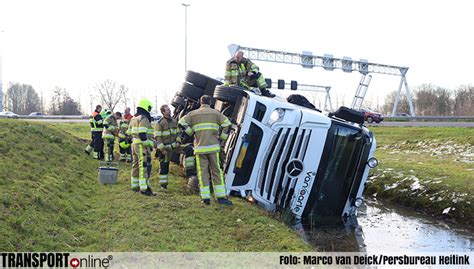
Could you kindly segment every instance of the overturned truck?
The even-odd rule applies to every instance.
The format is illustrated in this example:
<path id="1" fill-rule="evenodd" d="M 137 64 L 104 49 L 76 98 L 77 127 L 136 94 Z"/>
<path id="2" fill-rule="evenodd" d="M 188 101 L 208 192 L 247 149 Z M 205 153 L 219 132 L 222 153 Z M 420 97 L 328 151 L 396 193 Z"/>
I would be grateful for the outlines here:
<path id="1" fill-rule="evenodd" d="M 291 212 L 296 220 L 304 223 L 315 222 L 322 222 L 335 219 L 344 220 L 356 214 L 357 209 L 362 203 L 362 194 L 369 170 L 377 165 L 377 160 L 373 157 L 376 146 L 375 136 L 363 125 L 364 117 L 362 113 L 343 107 L 332 113 L 326 113 L 289 102 L 283 98 L 267 98 L 245 89 L 233 86 L 225 87 L 218 81 L 192 71 L 188 71 L 185 82 L 174 98 L 172 104 L 175 108 L 174 117 L 178 118 L 199 107 L 198 100 L 204 93 L 215 97 L 215 108 L 225 114 L 232 122 L 231 130 L 223 151 L 223 164 L 228 192 L 245 197 L 250 197 L 267 210 L 281 212 Z"/>

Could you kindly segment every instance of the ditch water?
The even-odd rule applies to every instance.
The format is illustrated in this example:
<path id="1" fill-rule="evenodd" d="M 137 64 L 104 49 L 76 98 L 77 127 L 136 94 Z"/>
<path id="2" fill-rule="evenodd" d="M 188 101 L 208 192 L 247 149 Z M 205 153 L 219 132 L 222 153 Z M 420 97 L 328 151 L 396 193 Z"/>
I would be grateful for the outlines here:
<path id="1" fill-rule="evenodd" d="M 373 200 L 367 200 L 358 210 L 358 217 L 351 220 L 345 225 L 337 226 L 323 226 L 297 230 L 305 240 L 314 246 L 316 251 L 353 252 L 363 252 L 374 253 L 382 250 L 387 252 L 394 251 L 439 252 L 474 252 L 474 229 L 464 228 L 429 217 L 419 213 Z"/>

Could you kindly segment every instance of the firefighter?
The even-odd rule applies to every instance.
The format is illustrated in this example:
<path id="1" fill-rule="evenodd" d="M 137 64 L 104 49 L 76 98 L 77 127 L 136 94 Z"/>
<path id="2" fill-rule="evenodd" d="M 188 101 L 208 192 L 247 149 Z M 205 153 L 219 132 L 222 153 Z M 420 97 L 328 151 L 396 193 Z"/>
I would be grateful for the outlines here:
<path id="1" fill-rule="evenodd" d="M 171 117 L 171 111 L 168 105 L 165 104 L 160 107 L 160 111 L 163 116 L 157 123 L 155 126 L 155 130 L 154 134 L 157 145 L 156 155 L 160 162 L 159 182 L 162 188 L 167 189 L 168 181 L 169 165 L 172 152 L 178 154 L 183 152 L 185 155 L 185 166 L 186 176 L 190 176 L 195 175 L 195 161 L 192 148 L 190 144 L 181 144 L 181 138 L 179 134 L 178 124 L 177 120 Z"/>
<path id="2" fill-rule="evenodd" d="M 248 59 L 244 57 L 242 51 L 237 51 L 233 57 L 227 61 L 226 65 L 225 80 L 224 85 L 227 86 L 234 85 L 242 87 L 249 89 L 252 87 L 258 87 L 260 90 L 263 96 L 271 97 L 271 98 L 275 97 L 275 94 L 272 94 L 267 88 L 266 82 L 264 76 L 260 72 L 258 66 Z"/>
<path id="3" fill-rule="evenodd" d="M 108 162 L 112 162 L 114 159 L 113 150 L 114 152 L 115 137 L 118 136 L 119 129 L 118 124 L 118 120 L 121 119 L 122 115 L 120 112 L 115 112 L 115 113 L 108 116 L 107 117 L 103 122 L 104 129 L 103 132 L 102 136 L 107 149 L 105 156 L 105 161 Z"/>
<path id="4" fill-rule="evenodd" d="M 131 148 L 131 136 L 126 134 L 128 133 L 127 132 L 131 118 L 133 117 L 130 113 L 130 109 L 128 106 L 125 110 L 121 120 L 120 119 L 119 140 L 120 161 L 125 161 L 130 162 L 132 161 Z"/>
<path id="5" fill-rule="evenodd" d="M 150 112 L 152 108 L 152 103 L 146 99 L 142 99 L 138 104 L 136 113 L 130 122 L 129 130 L 132 136 L 132 154 L 133 158 L 132 162 L 131 183 L 132 190 L 137 191 L 144 195 L 149 196 L 155 195 L 150 188 L 148 180 L 150 175 L 148 167 L 148 161 L 150 158 L 151 151 L 154 147 L 154 141 L 150 138 L 148 134 L 151 127 L 151 119 Z"/>
<path id="6" fill-rule="evenodd" d="M 205 205 L 209 205 L 211 196 L 209 184 L 210 174 L 212 175 L 214 193 L 219 204 L 232 205 L 232 202 L 227 199 L 223 172 L 220 163 L 220 149 L 221 143 L 227 139 L 228 135 L 228 130 L 231 123 L 222 113 L 210 107 L 212 101 L 212 97 L 204 94 L 200 99 L 200 108 L 191 112 L 180 119 L 179 123 L 182 127 L 187 135 L 191 136 L 194 132 L 194 149 L 196 160 L 196 165 L 200 188 L 200 193 L 202 201 Z"/>
<path id="7" fill-rule="evenodd" d="M 103 129 L 103 118 L 101 114 L 102 110 L 102 105 L 97 105 L 94 111 L 90 116 L 91 136 L 91 143 L 86 147 L 85 151 L 88 155 L 93 149 L 93 158 L 101 160 L 104 158 L 102 133 Z"/>
<path id="8" fill-rule="evenodd" d="M 95 131 L 102 128 L 96 126 L 97 124 L 97 123 L 94 119 L 97 114 L 100 114 L 102 107 L 101 105 L 97 105 L 90 117 L 91 136 L 91 141 L 87 147 L 85 148 L 85 152 L 88 156 L 93 151 L 94 147 L 94 131 Z"/>

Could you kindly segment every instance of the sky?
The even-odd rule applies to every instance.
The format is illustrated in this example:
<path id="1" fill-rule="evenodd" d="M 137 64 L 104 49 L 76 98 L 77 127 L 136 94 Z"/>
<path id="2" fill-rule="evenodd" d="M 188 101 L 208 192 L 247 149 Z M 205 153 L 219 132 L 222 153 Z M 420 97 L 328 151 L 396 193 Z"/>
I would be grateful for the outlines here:
<path id="1" fill-rule="evenodd" d="M 71 1 L 41 0 L 0 0 L 0 54 L 2 58 L 2 79 L 4 93 L 11 82 L 31 84 L 48 102 L 52 91 L 56 86 L 67 89 L 73 98 L 80 101 L 85 113 L 99 101 L 90 99 L 96 85 L 108 78 L 129 88 L 132 100 L 129 105 L 144 97 L 159 105 L 170 101 L 175 92 L 184 81 L 185 65 L 185 9 L 182 3 L 191 4 L 187 9 L 187 68 L 214 78 L 223 77 L 225 65 L 230 56 L 227 46 L 233 44 L 254 48 L 292 52 L 310 51 L 315 55 L 331 54 L 339 58 L 349 56 L 356 60 L 363 58 L 375 63 L 409 67 L 407 80 L 411 90 L 424 82 L 452 89 L 464 84 L 474 84 L 473 67 L 474 59 L 472 31 L 474 22 L 469 1 L 418 1 L 396 0 L 320 1 L 316 0 L 272 1 L 172 0 L 151 1 L 147 0 L 126 1 L 93 0 Z M 332 102 L 350 104 L 361 77 L 356 71 L 348 75 L 340 70 L 326 71 L 321 68 L 305 69 L 300 66 L 255 61 L 265 77 L 273 79 L 297 80 L 300 84 L 331 86 Z M 401 77 L 386 75 L 374 74 L 366 96 L 372 103 L 380 105 L 387 94 L 398 89 Z"/>

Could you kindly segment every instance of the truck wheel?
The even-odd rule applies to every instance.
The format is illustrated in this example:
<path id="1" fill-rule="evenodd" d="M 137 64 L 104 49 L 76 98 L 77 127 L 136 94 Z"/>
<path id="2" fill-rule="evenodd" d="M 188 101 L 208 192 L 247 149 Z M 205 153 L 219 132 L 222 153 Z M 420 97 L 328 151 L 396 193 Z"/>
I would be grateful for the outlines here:
<path id="1" fill-rule="evenodd" d="M 371 117 L 367 117 L 367 121 L 368 123 L 372 123 L 373 122 L 373 118 Z"/>
<path id="2" fill-rule="evenodd" d="M 185 101 L 183 97 L 179 95 L 175 95 L 171 103 L 172 106 L 176 108 L 179 107 L 184 107 L 185 105 Z"/>
<path id="3" fill-rule="evenodd" d="M 213 96 L 214 92 L 216 86 L 224 84 L 222 82 L 211 78 L 209 78 L 206 86 L 204 90 L 204 94 L 208 95 Z"/>
<path id="4" fill-rule="evenodd" d="M 247 96 L 247 94 L 243 87 L 229 86 L 224 86 L 220 85 L 215 87 L 214 94 L 214 98 L 217 98 L 216 99 L 224 102 L 235 103 L 238 98 L 240 97 Z"/>
<path id="5" fill-rule="evenodd" d="M 178 94 L 183 97 L 195 100 L 199 100 L 199 98 L 203 95 L 204 91 L 203 89 L 190 84 L 186 82 L 184 82 L 182 87 Z"/>
<path id="6" fill-rule="evenodd" d="M 186 75 L 185 76 L 185 81 L 186 81 L 201 89 L 205 89 L 209 79 L 211 78 L 196 72 L 192 71 L 187 71 Z"/>

